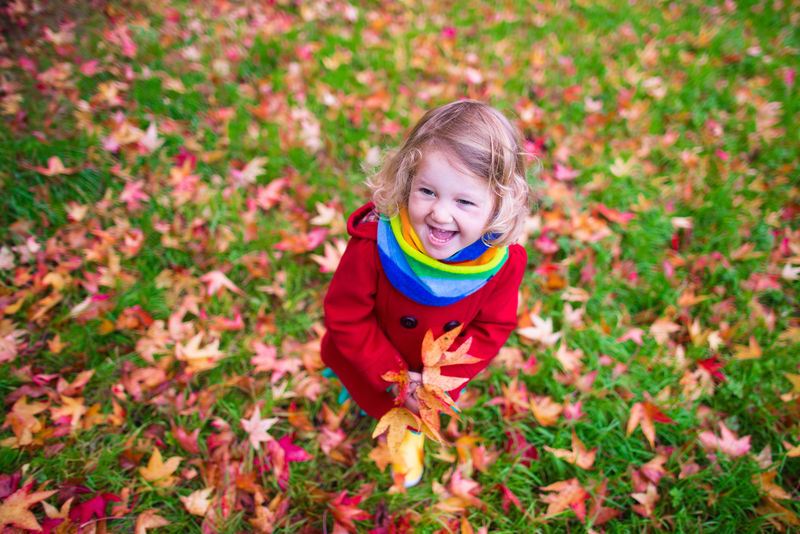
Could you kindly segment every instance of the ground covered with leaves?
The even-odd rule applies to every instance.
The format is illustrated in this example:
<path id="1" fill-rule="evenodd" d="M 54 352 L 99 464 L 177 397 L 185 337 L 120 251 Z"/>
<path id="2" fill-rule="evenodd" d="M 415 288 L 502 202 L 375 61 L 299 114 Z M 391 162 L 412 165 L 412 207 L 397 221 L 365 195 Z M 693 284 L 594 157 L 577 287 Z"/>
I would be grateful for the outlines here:
<path id="1" fill-rule="evenodd" d="M 800 222 L 798 92 L 800 6 L 796 0 L 703 2 L 421 2 L 175 2 L 15 0 L 0 7 L 0 400 L 0 531 L 21 532 L 508 532 L 783 532 L 800 529 L 800 313 Z M 463 421 L 442 420 L 444 447 L 428 442 L 424 480 L 406 491 L 387 469 L 386 446 L 371 438 L 376 422 L 338 399 L 340 385 L 324 376 L 319 354 L 322 297 L 346 241 L 345 216 L 365 201 L 364 173 L 426 109 L 464 96 L 488 101 L 514 118 L 526 137 L 538 199 L 522 240 L 530 256 L 520 298 L 519 328 L 490 368 L 473 381 L 459 402 Z"/>

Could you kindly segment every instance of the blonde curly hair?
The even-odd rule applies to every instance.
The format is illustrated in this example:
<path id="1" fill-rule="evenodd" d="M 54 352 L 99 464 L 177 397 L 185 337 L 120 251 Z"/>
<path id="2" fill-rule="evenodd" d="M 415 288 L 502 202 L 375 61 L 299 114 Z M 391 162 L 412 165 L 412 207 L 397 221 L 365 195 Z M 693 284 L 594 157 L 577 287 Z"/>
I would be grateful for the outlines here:
<path id="1" fill-rule="evenodd" d="M 439 150 L 449 155 L 468 172 L 486 179 L 494 196 L 494 212 L 484 233 L 483 241 L 490 246 L 504 246 L 515 242 L 531 209 L 533 194 L 526 177 L 526 163 L 521 134 L 502 113 L 490 105 L 474 100 L 460 100 L 429 110 L 413 128 L 399 149 L 388 154 L 382 165 L 367 181 L 375 205 L 379 213 L 392 217 L 408 204 L 412 180 L 425 151 Z"/>

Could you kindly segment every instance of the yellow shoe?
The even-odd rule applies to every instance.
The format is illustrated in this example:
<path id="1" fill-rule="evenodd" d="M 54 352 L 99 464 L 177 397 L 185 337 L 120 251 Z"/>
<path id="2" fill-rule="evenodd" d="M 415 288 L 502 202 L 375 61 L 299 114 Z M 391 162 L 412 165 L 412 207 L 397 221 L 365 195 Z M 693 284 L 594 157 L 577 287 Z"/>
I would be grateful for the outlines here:
<path id="1" fill-rule="evenodd" d="M 417 433 L 407 430 L 399 449 L 397 456 L 392 462 L 392 472 L 404 475 L 404 487 L 407 488 L 414 486 L 421 480 L 424 467 L 423 462 L 423 448 L 425 436 L 421 433 Z"/>

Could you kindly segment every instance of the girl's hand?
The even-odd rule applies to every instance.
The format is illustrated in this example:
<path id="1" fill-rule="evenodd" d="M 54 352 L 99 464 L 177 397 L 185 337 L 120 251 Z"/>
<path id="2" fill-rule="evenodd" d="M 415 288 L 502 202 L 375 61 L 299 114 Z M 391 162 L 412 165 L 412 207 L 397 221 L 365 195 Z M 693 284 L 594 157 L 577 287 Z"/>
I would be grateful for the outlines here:
<path id="1" fill-rule="evenodd" d="M 405 407 L 418 416 L 419 412 L 419 404 L 417 398 L 417 389 L 422 386 L 422 377 L 421 373 L 409 371 L 409 381 L 405 403 Z M 399 392 L 399 388 L 396 383 L 391 386 L 391 391 L 394 396 L 397 396 Z"/>
<path id="2" fill-rule="evenodd" d="M 419 415 L 419 405 L 417 397 L 417 389 L 422 386 L 422 377 L 421 373 L 409 371 L 409 381 L 407 397 L 405 403 L 406 408 L 414 414 Z"/>

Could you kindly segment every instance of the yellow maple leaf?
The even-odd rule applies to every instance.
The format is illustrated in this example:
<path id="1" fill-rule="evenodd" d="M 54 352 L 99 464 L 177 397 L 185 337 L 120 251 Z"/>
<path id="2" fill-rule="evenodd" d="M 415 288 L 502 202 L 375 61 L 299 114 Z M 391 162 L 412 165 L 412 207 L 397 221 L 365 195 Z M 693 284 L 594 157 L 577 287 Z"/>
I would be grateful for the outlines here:
<path id="1" fill-rule="evenodd" d="M 372 435 L 373 439 L 378 436 L 388 429 L 387 444 L 392 457 L 396 457 L 407 428 L 412 427 L 415 431 L 419 431 L 421 426 L 421 422 L 419 418 L 404 407 L 395 407 L 384 414 L 379 421 Z"/>
<path id="2" fill-rule="evenodd" d="M 741 345 L 734 345 L 735 352 L 734 357 L 739 360 L 746 359 L 753 359 L 760 358 L 762 354 L 762 350 L 754 336 L 750 336 L 749 343 L 747 346 Z"/>
<path id="3" fill-rule="evenodd" d="M 147 467 L 140 467 L 139 471 L 143 478 L 148 481 L 159 487 L 170 487 L 176 483 L 178 477 L 170 476 L 177 470 L 182 458 L 177 456 L 169 458 L 165 463 L 163 460 L 160 452 L 155 446 L 153 452 L 150 458 Z"/>

